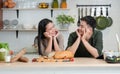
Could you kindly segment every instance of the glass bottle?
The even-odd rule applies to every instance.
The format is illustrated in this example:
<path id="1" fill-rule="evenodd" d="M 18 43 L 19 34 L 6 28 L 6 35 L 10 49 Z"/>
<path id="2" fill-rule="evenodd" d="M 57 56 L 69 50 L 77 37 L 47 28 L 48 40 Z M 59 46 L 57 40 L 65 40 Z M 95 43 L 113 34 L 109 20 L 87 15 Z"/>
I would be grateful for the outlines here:
<path id="1" fill-rule="evenodd" d="M 67 4 L 66 0 L 62 0 L 60 7 L 63 8 L 67 8 Z"/>
<path id="2" fill-rule="evenodd" d="M 58 0 L 53 0 L 52 4 L 52 8 L 58 8 L 59 6 Z"/>

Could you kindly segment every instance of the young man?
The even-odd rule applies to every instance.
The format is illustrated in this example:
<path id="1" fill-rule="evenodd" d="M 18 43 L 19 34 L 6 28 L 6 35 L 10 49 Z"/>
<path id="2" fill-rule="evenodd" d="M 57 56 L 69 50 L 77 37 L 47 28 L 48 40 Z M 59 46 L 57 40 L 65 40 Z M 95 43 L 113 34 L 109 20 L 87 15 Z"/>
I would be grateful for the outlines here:
<path id="1" fill-rule="evenodd" d="M 102 36 L 102 32 L 95 30 L 96 25 L 96 21 L 93 17 L 89 16 L 86 16 L 82 18 L 81 17 L 80 24 L 77 30 L 69 35 L 68 43 L 67 48 L 67 50 L 69 50 L 74 53 L 74 56 L 77 57 L 92 57 L 96 58 L 100 56 L 102 53 L 103 45 Z"/>

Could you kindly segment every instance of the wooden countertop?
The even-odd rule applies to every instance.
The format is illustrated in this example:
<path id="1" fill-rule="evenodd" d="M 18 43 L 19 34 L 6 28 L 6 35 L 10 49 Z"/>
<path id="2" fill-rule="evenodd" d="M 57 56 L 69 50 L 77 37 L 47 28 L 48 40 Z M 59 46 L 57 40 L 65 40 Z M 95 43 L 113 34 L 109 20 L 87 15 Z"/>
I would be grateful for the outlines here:
<path id="1" fill-rule="evenodd" d="M 32 62 L 31 59 L 37 57 L 35 56 L 31 56 L 33 55 L 29 56 L 30 59 L 28 63 L 19 62 L 11 63 L 0 63 L 0 68 L 3 67 L 1 68 L 10 67 L 30 67 L 28 68 L 33 67 L 43 67 L 41 68 L 46 67 L 120 67 L 120 64 L 115 64 L 107 63 L 103 60 L 101 59 L 87 58 L 75 58 L 73 62 Z"/>
<path id="2" fill-rule="evenodd" d="M 35 56 L 36 55 L 32 55 L 30 56 L 26 56 L 30 58 L 30 61 L 27 63 L 18 62 L 12 63 L 0 63 L 0 73 L 3 74 L 27 74 L 25 73 L 30 74 L 74 74 L 72 73 L 79 74 L 102 74 L 100 73 L 105 74 L 120 74 L 120 64 L 111 64 L 107 63 L 103 60 L 102 59 L 86 58 L 76 58 L 75 57 L 74 62 L 39 62 L 41 63 L 37 62 L 32 62 L 31 59 L 37 57 L 37 55 Z"/>

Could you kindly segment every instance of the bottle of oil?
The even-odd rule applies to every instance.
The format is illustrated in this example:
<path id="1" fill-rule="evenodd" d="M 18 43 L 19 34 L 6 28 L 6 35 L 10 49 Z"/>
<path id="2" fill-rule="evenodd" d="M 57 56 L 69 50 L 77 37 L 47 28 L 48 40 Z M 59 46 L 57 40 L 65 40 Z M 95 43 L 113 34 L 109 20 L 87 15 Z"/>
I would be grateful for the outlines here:
<path id="1" fill-rule="evenodd" d="M 53 0 L 52 4 L 52 8 L 58 8 L 59 6 L 58 0 Z"/>
<path id="2" fill-rule="evenodd" d="M 67 8 L 67 4 L 66 0 L 62 0 L 60 7 L 63 8 Z"/>

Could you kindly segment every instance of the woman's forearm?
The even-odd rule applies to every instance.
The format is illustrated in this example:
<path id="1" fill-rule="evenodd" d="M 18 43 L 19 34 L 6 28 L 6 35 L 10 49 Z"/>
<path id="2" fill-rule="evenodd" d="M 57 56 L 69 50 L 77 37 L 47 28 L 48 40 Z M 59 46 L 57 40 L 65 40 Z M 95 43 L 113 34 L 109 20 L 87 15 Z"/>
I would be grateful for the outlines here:
<path id="1" fill-rule="evenodd" d="M 61 50 L 55 37 L 54 40 L 54 45 L 55 51 L 60 51 Z"/>
<path id="2" fill-rule="evenodd" d="M 48 42 L 48 46 L 46 47 L 45 52 L 47 54 L 51 52 L 52 50 L 52 38 L 50 38 Z"/>

